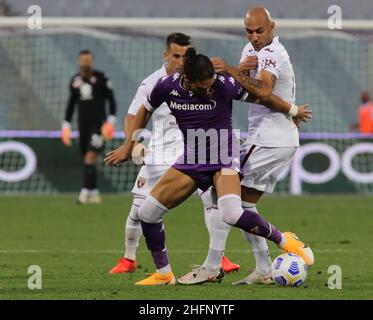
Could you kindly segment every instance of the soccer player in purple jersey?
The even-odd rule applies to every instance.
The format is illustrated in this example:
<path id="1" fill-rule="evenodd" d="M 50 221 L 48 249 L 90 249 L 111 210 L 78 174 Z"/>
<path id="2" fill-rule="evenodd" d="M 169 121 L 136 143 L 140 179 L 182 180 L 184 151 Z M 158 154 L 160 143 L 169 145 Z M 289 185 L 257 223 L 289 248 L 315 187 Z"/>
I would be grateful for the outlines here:
<path id="1" fill-rule="evenodd" d="M 158 182 L 144 202 L 139 211 L 142 228 L 148 248 L 151 252 L 156 268 L 156 272 L 135 284 L 140 285 L 171 285 L 176 283 L 168 258 L 165 242 L 165 235 L 162 218 L 167 211 L 179 205 L 198 189 L 206 190 L 211 186 L 216 187 L 219 211 L 224 222 L 263 237 L 274 242 L 284 250 L 304 257 L 313 253 L 309 248 L 305 248 L 303 243 L 285 233 L 281 232 L 263 218 L 254 212 L 242 209 L 239 170 L 239 145 L 234 138 L 232 126 L 232 100 L 242 100 L 245 91 L 232 77 L 221 74 L 215 75 L 213 65 L 209 58 L 196 52 L 194 48 L 189 48 L 186 52 L 183 75 L 177 73 L 160 79 L 148 99 L 138 112 L 132 130 L 132 139 L 127 139 L 123 145 L 106 155 L 105 165 L 116 165 L 129 159 L 137 130 L 145 126 L 153 111 L 166 102 L 175 118 L 184 137 L 184 153 Z M 202 136 L 208 136 L 209 144 L 196 142 Z M 222 272 L 215 277 L 216 281 L 220 281 L 225 274 Z"/>

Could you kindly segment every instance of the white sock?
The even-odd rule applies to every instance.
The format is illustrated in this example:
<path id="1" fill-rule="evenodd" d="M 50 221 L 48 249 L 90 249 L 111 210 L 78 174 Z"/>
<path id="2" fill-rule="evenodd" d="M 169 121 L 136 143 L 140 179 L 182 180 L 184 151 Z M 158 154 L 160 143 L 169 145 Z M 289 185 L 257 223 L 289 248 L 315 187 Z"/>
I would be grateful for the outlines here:
<path id="1" fill-rule="evenodd" d="M 220 269 L 222 265 L 222 258 L 224 254 L 225 247 L 227 239 L 231 226 L 224 222 L 222 219 L 218 209 L 213 208 L 209 211 L 211 212 L 210 219 L 210 230 L 209 228 L 210 241 L 208 254 L 205 261 L 202 265 L 209 271 L 215 271 Z"/>
<path id="2" fill-rule="evenodd" d="M 204 214 L 205 224 L 208 231 L 210 230 L 210 224 L 212 204 L 211 194 L 210 189 L 208 190 L 204 191 L 206 192 L 199 191 L 199 195 L 202 201 L 204 209 Z"/>
<path id="3" fill-rule="evenodd" d="M 156 272 L 162 275 L 166 275 L 168 273 L 172 271 L 170 264 L 169 264 L 164 267 L 160 269 L 156 269 Z"/>
<path id="4" fill-rule="evenodd" d="M 145 198 L 136 197 L 135 195 L 131 209 L 126 221 L 125 230 L 125 252 L 124 257 L 131 260 L 136 261 L 136 254 L 139 243 L 139 240 L 142 234 L 141 224 L 138 215 L 138 210 Z"/>
<path id="5" fill-rule="evenodd" d="M 251 234 L 242 230 L 242 233 L 245 239 L 250 243 L 252 251 L 254 255 L 256 263 L 256 270 L 258 274 L 263 276 L 270 274 L 271 270 L 271 259 L 269 253 L 268 246 L 265 238 Z M 244 202 L 243 200 L 242 205 L 243 209 L 247 209 L 251 211 L 258 212 L 254 203 Z"/>

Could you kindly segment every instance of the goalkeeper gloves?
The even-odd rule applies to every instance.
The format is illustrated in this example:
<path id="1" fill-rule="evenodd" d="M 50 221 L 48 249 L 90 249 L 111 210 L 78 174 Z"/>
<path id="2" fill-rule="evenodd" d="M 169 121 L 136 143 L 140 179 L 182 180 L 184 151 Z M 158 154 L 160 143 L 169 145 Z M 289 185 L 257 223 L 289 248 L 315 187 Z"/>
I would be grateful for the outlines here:
<path id="1" fill-rule="evenodd" d="M 115 130 L 114 126 L 116 121 L 116 117 L 112 115 L 109 115 L 107 121 L 102 125 L 101 129 L 101 133 L 104 138 L 104 140 L 110 140 L 113 138 Z"/>
<path id="2" fill-rule="evenodd" d="M 63 121 L 62 126 L 61 133 L 61 137 L 62 143 L 66 146 L 71 146 L 72 143 L 71 138 L 72 137 L 71 130 L 71 126 L 69 122 L 65 121 Z"/>

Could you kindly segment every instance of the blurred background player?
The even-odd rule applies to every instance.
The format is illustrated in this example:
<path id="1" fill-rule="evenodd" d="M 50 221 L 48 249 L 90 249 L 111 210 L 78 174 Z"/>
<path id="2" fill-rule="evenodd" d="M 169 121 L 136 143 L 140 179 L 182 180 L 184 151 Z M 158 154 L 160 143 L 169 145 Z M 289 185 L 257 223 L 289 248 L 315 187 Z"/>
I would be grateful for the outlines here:
<path id="1" fill-rule="evenodd" d="M 359 133 L 367 134 L 372 134 L 373 132 L 373 102 L 371 99 L 370 94 L 368 90 L 363 90 L 360 95 L 361 99 L 361 104 L 358 109 L 358 123 L 353 124 L 350 126 L 351 130 L 357 131 L 358 129 Z"/>
<path id="2" fill-rule="evenodd" d="M 93 68 L 93 54 L 88 50 L 82 50 L 79 54 L 78 60 L 80 71 L 72 77 L 70 84 L 70 98 L 69 98 L 62 127 L 61 138 L 64 145 L 69 146 L 72 144 L 71 137 L 71 122 L 74 111 L 75 105 L 78 104 L 78 122 L 80 149 L 84 164 L 83 185 L 78 198 L 78 204 L 95 203 L 100 203 L 101 199 L 97 185 L 97 171 L 96 166 L 97 154 L 103 150 L 104 146 L 104 140 L 112 139 L 114 132 L 114 126 L 116 118 L 116 104 L 111 81 L 104 73 Z M 106 99 L 109 103 L 109 116 L 107 116 L 106 109 Z"/>
<path id="3" fill-rule="evenodd" d="M 132 160 L 136 163 L 142 165 L 134 186 L 132 190 L 133 196 L 133 203 L 129 214 L 126 221 L 125 232 L 125 253 L 123 258 L 119 259 L 118 264 L 109 272 L 113 274 L 133 272 L 137 270 L 136 253 L 142 232 L 138 211 L 148 194 L 159 179 L 183 152 L 183 138 L 175 119 L 167 105 L 164 102 L 154 113 L 152 117 L 153 121 L 153 129 L 152 136 L 147 148 L 142 143 L 137 143 L 132 153 Z M 164 58 L 166 62 L 161 68 L 144 79 L 139 87 L 130 107 L 124 123 L 124 128 L 127 138 L 131 130 L 135 117 L 139 109 L 146 101 L 159 79 L 176 72 L 182 72 L 183 68 L 185 53 L 190 46 L 191 40 L 190 36 L 180 33 L 171 33 L 166 40 L 166 49 L 164 53 Z M 209 214 L 212 204 L 209 193 L 199 192 L 201 198 L 204 206 L 205 220 L 207 229 L 210 230 L 209 218 Z M 223 268 L 226 273 L 239 270 L 239 266 L 231 262 L 227 257 L 223 256 L 222 261 Z"/>
<path id="4" fill-rule="evenodd" d="M 241 154 L 242 185 L 241 196 L 243 209 L 253 211 L 257 213 L 256 204 L 265 192 L 272 193 L 279 175 L 291 161 L 299 145 L 299 134 L 293 119 L 298 113 L 298 108 L 295 104 L 295 79 L 293 69 L 286 50 L 275 35 L 275 26 L 268 11 L 261 7 L 255 7 L 247 11 L 245 19 L 245 26 L 249 42 L 243 50 L 239 67 L 240 71 L 269 83 L 273 94 L 290 104 L 291 108 L 288 114 L 282 113 L 272 110 L 255 101 L 255 82 L 251 85 L 254 90 L 248 92 L 256 103 L 251 103 L 249 110 L 249 120 L 248 137 L 242 147 Z M 242 230 L 244 236 L 250 244 L 256 261 L 256 269 L 244 279 L 233 284 L 269 284 L 273 283 L 271 276 L 271 261 L 267 244 L 265 238 L 256 235 Z M 220 266 L 213 265 L 213 261 L 218 261 L 211 249 L 202 267 L 196 269 L 178 280 L 184 284 L 204 283 Z M 210 243 L 220 243 L 224 250 L 226 237 L 231 227 L 216 220 L 215 225 L 219 226 L 219 233 L 210 232 Z M 214 65 L 217 72 L 227 72 L 224 62 L 213 58 Z M 307 121 L 312 115 L 309 109 L 307 116 L 301 120 Z M 212 219 L 218 220 L 216 208 L 216 214 L 212 214 Z M 239 76 L 233 75 L 240 82 Z M 244 87 L 244 78 L 241 83 Z"/>

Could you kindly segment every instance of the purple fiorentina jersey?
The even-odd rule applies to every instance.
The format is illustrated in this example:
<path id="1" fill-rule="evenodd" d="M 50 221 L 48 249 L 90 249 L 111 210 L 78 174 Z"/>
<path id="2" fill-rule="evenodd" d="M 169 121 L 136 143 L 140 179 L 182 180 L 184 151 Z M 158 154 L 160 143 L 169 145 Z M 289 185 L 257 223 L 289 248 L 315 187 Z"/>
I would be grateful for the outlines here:
<path id="1" fill-rule="evenodd" d="M 184 154 L 178 159 L 176 163 L 183 168 L 200 172 L 218 170 L 224 167 L 229 167 L 236 166 L 236 162 L 239 161 L 239 142 L 232 141 L 232 99 L 240 100 L 244 92 L 243 88 L 231 77 L 223 74 L 218 74 L 214 76 L 215 80 L 212 86 L 212 94 L 208 97 L 197 96 L 191 91 L 186 90 L 182 85 L 182 74 L 176 73 L 160 79 L 150 95 L 144 105 L 148 111 L 153 111 L 165 102 L 170 109 L 172 114 L 176 119 L 178 125 L 184 137 Z"/>

